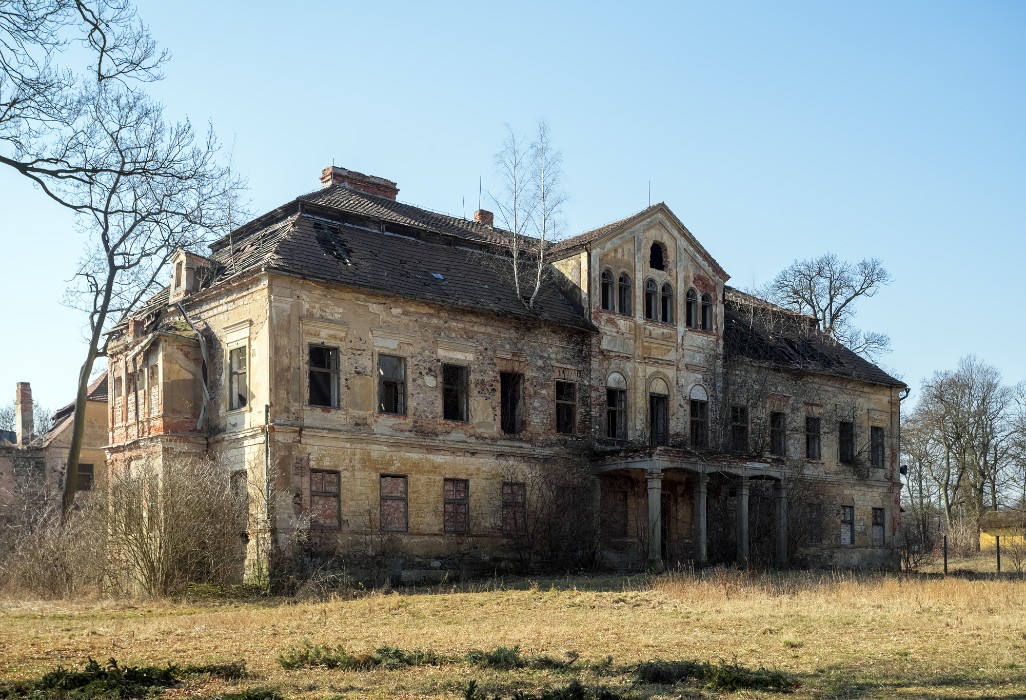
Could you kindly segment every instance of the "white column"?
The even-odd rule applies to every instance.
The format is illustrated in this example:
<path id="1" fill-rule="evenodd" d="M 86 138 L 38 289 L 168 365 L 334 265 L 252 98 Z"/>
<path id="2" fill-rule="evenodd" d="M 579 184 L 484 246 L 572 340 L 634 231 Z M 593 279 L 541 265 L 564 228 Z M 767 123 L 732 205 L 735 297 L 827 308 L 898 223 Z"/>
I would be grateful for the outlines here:
<path id="1" fill-rule="evenodd" d="M 649 542 L 649 550 L 648 557 L 649 565 L 661 564 L 661 532 L 662 528 L 661 519 L 661 472 L 648 472 L 647 479 Z"/>
<path id="2" fill-rule="evenodd" d="M 707 489 L 709 477 L 704 474 L 698 474 L 696 482 L 694 508 L 695 514 L 694 518 L 695 562 L 698 567 L 704 566 L 708 562 L 707 547 Z"/>
<path id="3" fill-rule="evenodd" d="M 787 513 L 786 492 L 783 480 L 776 481 L 774 493 L 775 497 L 775 511 L 776 521 L 775 525 L 776 555 L 776 562 L 779 567 L 786 567 L 788 562 L 788 546 Z"/>
<path id="4" fill-rule="evenodd" d="M 750 486 L 748 478 L 742 475 L 738 489 L 738 529 L 737 552 L 737 564 L 747 567 L 749 559 L 749 530 L 748 526 L 749 520 L 748 512 L 749 500 L 749 490 Z"/>

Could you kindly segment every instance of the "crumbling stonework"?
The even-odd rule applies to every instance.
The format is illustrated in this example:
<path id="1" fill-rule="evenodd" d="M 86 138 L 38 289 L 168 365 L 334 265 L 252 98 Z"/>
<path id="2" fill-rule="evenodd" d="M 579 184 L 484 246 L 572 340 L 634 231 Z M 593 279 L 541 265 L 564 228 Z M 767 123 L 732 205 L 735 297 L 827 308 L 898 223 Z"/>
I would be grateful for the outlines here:
<path id="1" fill-rule="evenodd" d="M 562 467 L 584 469 L 590 476 L 576 487 L 593 502 L 595 552 L 610 566 L 636 566 L 645 563 L 730 561 L 858 566 L 893 564 L 898 523 L 896 458 L 900 383 L 853 354 L 807 332 L 758 334 L 764 319 L 745 318 L 744 303 L 726 285 L 728 275 L 664 204 L 554 246 L 552 276 L 534 308 L 527 308 L 507 279 L 503 250 L 487 216 L 455 220 L 396 202 L 392 182 L 337 168 L 325 170 L 324 189 L 268 214 L 215 244 L 209 259 L 182 252 L 171 264 L 185 272 L 111 337 L 110 459 L 116 469 L 144 461 L 172 460 L 180 450 L 219 453 L 249 505 L 249 571 L 258 574 L 284 553 L 329 554 L 380 564 L 406 580 L 507 565 L 526 521 L 535 477 Z M 802 542 L 787 528 L 788 516 L 807 518 L 814 499 L 821 538 Z M 836 424 L 852 423 L 857 459 L 839 461 Z M 810 457 L 805 443 L 808 417 L 820 418 L 816 457 Z M 787 359 L 795 347 L 817 360 L 803 363 Z M 737 444 L 742 414 L 745 439 Z"/>

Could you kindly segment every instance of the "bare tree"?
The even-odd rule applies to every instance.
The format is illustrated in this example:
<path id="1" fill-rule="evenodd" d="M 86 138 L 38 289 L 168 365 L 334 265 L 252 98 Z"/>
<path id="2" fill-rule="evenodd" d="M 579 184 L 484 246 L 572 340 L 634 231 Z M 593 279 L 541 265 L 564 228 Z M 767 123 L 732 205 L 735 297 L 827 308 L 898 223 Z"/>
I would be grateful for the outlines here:
<path id="1" fill-rule="evenodd" d="M 77 224 L 88 242 L 69 299 L 89 315 L 88 349 L 80 372 L 63 502 L 65 514 L 71 509 L 76 490 L 75 478 L 84 429 L 84 410 L 94 359 L 104 354 L 104 331 L 120 320 L 143 298 L 155 291 L 157 273 L 178 247 L 192 248 L 222 224 L 235 190 L 227 169 L 217 161 L 218 145 L 211 132 L 199 139 L 189 122 L 168 123 L 161 107 L 141 90 L 145 83 L 162 78 L 160 68 L 169 56 L 157 46 L 129 0 L 22 0 L 0 6 L 0 162 L 29 178 L 54 201 L 80 215 Z M 87 68 L 77 70 L 69 66 L 85 52 Z"/>
<path id="2" fill-rule="evenodd" d="M 768 298 L 784 307 L 814 317 L 823 334 L 871 359 L 890 349 L 890 340 L 887 335 L 874 332 L 862 331 L 854 326 L 855 306 L 859 299 L 873 297 L 884 286 L 890 283 L 891 277 L 878 259 L 865 259 L 856 263 L 839 260 L 835 254 L 827 254 L 815 259 L 797 260 L 777 275 L 766 291 Z"/>
<path id="3" fill-rule="evenodd" d="M 505 244 L 510 258 L 511 273 L 517 294 L 528 308 L 533 308 L 548 271 L 547 249 L 563 234 L 563 208 L 567 199 L 563 186 L 562 154 L 551 144 L 548 124 L 543 120 L 538 122 L 534 140 L 529 143 L 508 124 L 502 150 L 494 156 L 502 185 L 499 195 L 489 193 L 495 205 L 506 234 Z"/>

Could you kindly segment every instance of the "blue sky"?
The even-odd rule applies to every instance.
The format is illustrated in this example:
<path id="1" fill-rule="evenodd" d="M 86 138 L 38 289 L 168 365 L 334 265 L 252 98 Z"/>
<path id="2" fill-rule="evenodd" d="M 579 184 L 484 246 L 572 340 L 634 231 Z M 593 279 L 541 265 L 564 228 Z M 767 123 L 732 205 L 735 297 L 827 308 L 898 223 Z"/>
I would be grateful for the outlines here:
<path id="1" fill-rule="evenodd" d="M 477 208 L 478 178 L 496 187 L 492 156 L 502 143 L 504 122 L 526 132 L 544 117 L 565 160 L 569 234 L 632 214 L 653 201 L 665 201 L 742 287 L 765 282 L 794 260 L 832 252 L 849 260 L 879 256 L 895 281 L 859 308 L 858 325 L 891 334 L 894 349 L 881 364 L 917 389 L 922 378 L 972 352 L 1000 369 L 1009 383 L 1026 379 L 1022 362 L 1026 243 L 1026 4 L 1013 2 L 564 3 L 306 3 L 300 11 L 269 2 L 227 3 L 146 0 L 138 6 L 156 39 L 174 53 L 164 81 L 153 86 L 171 114 L 214 125 L 250 184 L 251 211 L 258 214 L 317 187 L 319 171 L 332 163 L 398 181 L 401 200 L 460 216 Z M 0 287 L 7 321 L 0 377 L 0 399 L 13 398 L 15 381 L 32 381 L 37 399 L 53 409 L 71 400 L 83 352 L 83 316 L 60 305 L 65 282 L 73 273 L 82 242 L 67 216 L 21 179 L 0 170 Z"/>

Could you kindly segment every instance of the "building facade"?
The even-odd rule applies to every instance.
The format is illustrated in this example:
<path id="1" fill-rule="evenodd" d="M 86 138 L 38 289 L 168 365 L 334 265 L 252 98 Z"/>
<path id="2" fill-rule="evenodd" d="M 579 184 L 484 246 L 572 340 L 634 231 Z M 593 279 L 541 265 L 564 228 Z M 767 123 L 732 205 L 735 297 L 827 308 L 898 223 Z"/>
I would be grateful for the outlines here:
<path id="1" fill-rule="evenodd" d="M 728 288 L 726 272 L 664 204 L 550 247 L 545 283 L 530 308 L 513 282 L 505 235 L 482 210 L 470 222 L 398 202 L 395 182 L 332 166 L 322 173 L 322 187 L 260 217 L 213 244 L 208 258 L 182 251 L 173 260 L 169 285 L 113 333 L 110 344 L 110 462 L 114 470 L 167 462 L 184 453 L 216 454 L 229 470 L 249 513 L 248 554 L 251 565 L 297 547 L 326 555 L 385 559 L 398 576 L 411 580 L 455 570 L 485 570 L 508 566 L 525 540 L 582 538 L 579 548 L 613 567 L 684 562 L 890 566 L 896 562 L 899 381 L 815 332 L 808 320 Z M 569 512 L 573 502 L 594 527 L 540 526 L 543 518 Z"/>

